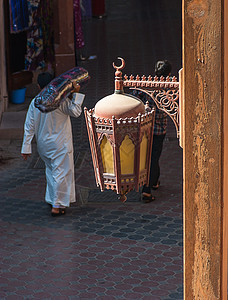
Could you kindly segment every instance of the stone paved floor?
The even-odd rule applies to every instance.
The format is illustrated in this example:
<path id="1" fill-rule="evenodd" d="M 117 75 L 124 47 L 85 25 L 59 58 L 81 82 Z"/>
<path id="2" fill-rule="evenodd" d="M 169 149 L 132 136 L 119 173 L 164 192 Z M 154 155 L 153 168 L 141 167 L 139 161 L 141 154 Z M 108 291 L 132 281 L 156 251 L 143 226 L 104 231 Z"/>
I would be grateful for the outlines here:
<path id="1" fill-rule="evenodd" d="M 76 184 L 78 203 L 68 210 L 66 216 L 59 218 L 52 218 L 48 207 L 44 202 L 45 184 L 44 167 L 36 152 L 35 142 L 33 146 L 34 151 L 30 160 L 25 163 L 17 159 L 12 159 L 10 164 L 0 164 L 0 224 L 1 228 L 0 251 L 0 299 L 145 299 L 156 300 L 183 299 L 182 216 L 182 150 L 179 146 L 173 123 L 169 121 L 168 131 L 161 159 L 161 187 L 155 192 L 156 200 L 146 205 L 139 201 L 140 194 L 133 191 L 129 193 L 127 202 L 121 203 L 113 191 L 100 192 L 95 183 L 84 118 L 82 114 L 78 119 L 72 119 L 74 137 Z M 86 41 L 85 51 L 89 54 L 97 54 L 97 60 L 79 63 L 88 70 L 91 76 L 91 81 L 86 90 L 85 107 L 92 108 L 99 99 L 114 91 L 114 73 L 112 62 L 118 63 L 117 56 L 123 57 L 126 62 L 126 74 L 153 75 L 153 67 L 156 60 L 166 58 L 173 63 L 173 74 L 176 75 L 181 66 L 181 0 L 170 1 L 162 0 L 147 1 L 143 0 L 108 0 L 107 5 L 107 19 L 92 19 L 84 21 L 84 30 Z M 1 147 L 19 154 L 21 141 L 5 141 Z"/>

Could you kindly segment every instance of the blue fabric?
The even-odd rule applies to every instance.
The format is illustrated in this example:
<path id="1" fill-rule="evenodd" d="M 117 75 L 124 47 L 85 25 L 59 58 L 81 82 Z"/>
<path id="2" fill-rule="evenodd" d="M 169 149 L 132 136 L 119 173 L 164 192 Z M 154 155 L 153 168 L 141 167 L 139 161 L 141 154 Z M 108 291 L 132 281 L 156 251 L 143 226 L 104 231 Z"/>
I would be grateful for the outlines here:
<path id="1" fill-rule="evenodd" d="M 83 18 L 84 17 L 92 17 L 92 9 L 91 0 L 83 0 L 82 2 L 81 9 Z"/>
<path id="2" fill-rule="evenodd" d="M 11 33 L 16 33 L 25 30 L 29 27 L 29 16 L 28 9 L 27 0 L 9 0 L 10 16 L 10 29 Z"/>

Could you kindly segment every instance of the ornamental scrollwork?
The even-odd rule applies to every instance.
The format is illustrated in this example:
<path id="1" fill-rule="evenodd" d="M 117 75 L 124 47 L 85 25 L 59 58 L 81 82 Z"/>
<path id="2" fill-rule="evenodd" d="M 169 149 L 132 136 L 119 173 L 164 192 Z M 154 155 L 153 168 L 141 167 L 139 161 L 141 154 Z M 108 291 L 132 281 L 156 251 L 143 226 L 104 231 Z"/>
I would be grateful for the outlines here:
<path id="1" fill-rule="evenodd" d="M 166 77 L 161 76 L 160 78 L 156 76 L 154 78 L 150 75 L 147 77 L 143 75 L 141 78 L 139 75 L 135 76 L 131 75 L 129 77 L 125 74 L 123 82 L 123 85 L 131 89 L 135 89 L 143 92 L 150 96 L 150 97 L 154 102 L 157 108 L 163 111 L 168 114 L 173 121 L 175 125 L 177 133 L 177 137 L 179 137 L 179 83 L 176 77 Z"/>

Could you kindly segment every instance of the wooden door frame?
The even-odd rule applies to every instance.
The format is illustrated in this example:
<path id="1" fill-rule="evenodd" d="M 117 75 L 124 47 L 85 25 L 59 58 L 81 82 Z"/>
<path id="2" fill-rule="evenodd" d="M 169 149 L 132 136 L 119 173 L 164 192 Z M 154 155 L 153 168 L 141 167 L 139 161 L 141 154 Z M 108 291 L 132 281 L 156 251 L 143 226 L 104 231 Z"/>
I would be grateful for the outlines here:
<path id="1" fill-rule="evenodd" d="M 227 292 L 228 266 L 227 262 L 228 258 L 228 2 L 224 0 L 224 31 L 223 35 L 224 43 L 223 48 L 224 46 L 223 54 L 224 52 L 223 63 L 224 89 L 223 100 L 223 135 L 224 143 L 223 141 L 224 146 L 223 151 L 223 188 L 223 229 L 223 264 L 224 264 L 222 276 L 222 283 L 221 281 L 223 292 L 223 299 L 227 299 L 226 295 L 228 294 Z"/>
<path id="2" fill-rule="evenodd" d="M 228 80 L 227 70 L 228 58 L 228 20 L 228 5 L 226 0 L 183 0 L 183 72 L 184 88 L 183 92 L 185 124 L 183 152 L 184 196 L 184 299 L 206 299 L 227 299 L 227 216 L 228 188 L 227 184 L 228 174 L 228 90 L 227 86 Z"/>

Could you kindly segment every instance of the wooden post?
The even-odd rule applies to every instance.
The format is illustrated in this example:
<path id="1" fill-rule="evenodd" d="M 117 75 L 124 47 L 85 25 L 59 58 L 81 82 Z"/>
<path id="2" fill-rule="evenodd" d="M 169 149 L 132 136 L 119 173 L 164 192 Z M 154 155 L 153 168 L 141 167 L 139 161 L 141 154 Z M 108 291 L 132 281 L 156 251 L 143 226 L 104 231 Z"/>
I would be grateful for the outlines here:
<path id="1" fill-rule="evenodd" d="M 223 146 L 223 188 L 223 245 L 223 262 L 224 268 L 223 266 L 222 282 L 221 282 L 223 290 L 223 299 L 228 299 L 225 297 L 227 294 L 227 268 L 225 268 L 225 264 L 227 267 L 228 251 L 228 1 L 224 1 L 224 30 L 223 34 L 224 42 L 224 52 L 223 50 L 224 55 L 223 68 L 224 84 L 223 107 L 223 139 L 224 137 Z"/>
<path id="2" fill-rule="evenodd" d="M 58 0 L 53 0 L 54 14 L 54 28 L 55 50 L 55 77 L 66 71 L 74 67 L 75 67 L 75 60 L 74 37 L 74 29 L 73 0 L 64 0 L 66 1 Z"/>
<path id="3" fill-rule="evenodd" d="M 228 118 L 227 59 L 228 55 L 227 20 L 224 24 L 224 17 L 227 17 L 227 1 L 219 0 L 183 0 L 183 66 L 185 123 L 184 152 L 184 299 L 188 300 L 195 299 L 202 300 L 227 299 L 227 216 L 226 218 L 228 195 Z M 225 14 L 223 14 L 224 9 L 223 3 L 226 9 Z M 226 34 L 224 44 L 224 29 Z"/>

